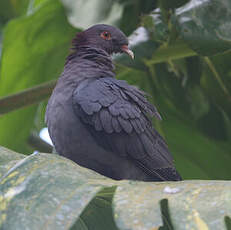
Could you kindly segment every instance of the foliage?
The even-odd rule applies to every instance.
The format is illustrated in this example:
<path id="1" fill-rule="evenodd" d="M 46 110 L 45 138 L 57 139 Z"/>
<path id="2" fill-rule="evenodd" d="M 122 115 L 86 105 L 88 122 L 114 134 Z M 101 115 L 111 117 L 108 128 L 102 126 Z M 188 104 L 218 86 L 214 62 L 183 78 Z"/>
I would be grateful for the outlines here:
<path id="1" fill-rule="evenodd" d="M 123 16 L 118 23 L 123 28 L 128 20 L 128 9 L 131 8 L 130 14 L 141 19 L 142 26 L 137 29 L 130 38 L 136 57 L 134 62 L 123 56 L 116 58 L 117 68 L 117 76 L 139 86 L 150 93 L 163 118 L 162 122 L 154 121 L 157 128 L 166 139 L 175 158 L 177 167 L 184 178 L 225 179 L 231 179 L 229 166 L 231 147 L 230 143 L 231 137 L 231 124 L 230 67 L 229 63 L 230 53 L 230 34 L 228 29 L 230 24 L 230 4 L 228 0 L 216 1 L 202 1 L 191 0 L 185 5 L 181 5 L 187 1 L 178 2 L 177 9 L 167 1 L 161 2 L 159 10 L 154 8 L 158 6 L 157 2 L 148 2 L 140 8 L 141 2 L 119 1 L 115 4 L 120 4 L 124 11 Z M 25 93 L 21 91 L 58 77 L 63 67 L 64 59 L 67 54 L 71 39 L 77 30 L 68 24 L 62 4 L 52 0 L 44 0 L 31 3 L 25 15 L 20 9 L 11 17 L 17 17 L 4 25 L 4 34 L 0 74 L 0 96 L 6 96 L 17 92 L 18 94 L 0 100 L 0 113 L 12 112 L 0 117 L 0 144 L 20 152 L 28 154 L 35 148 L 39 150 L 39 145 L 31 146 L 31 133 L 37 133 L 45 125 L 43 121 L 46 102 L 38 104 L 38 100 L 44 100 L 51 92 L 54 82 L 43 85 L 35 93 L 33 88 Z M 109 7 L 104 6 L 105 13 L 101 15 L 100 20 L 107 19 Z M 154 10 L 149 14 L 144 15 L 140 18 L 141 13 L 145 13 Z M 134 23 L 130 28 L 127 24 L 127 31 L 135 27 Z M 25 109 L 14 110 L 27 105 Z M 79 25 L 84 25 L 84 18 L 82 23 L 78 21 Z M 70 1 L 69 9 L 74 3 Z M 64 1 L 66 8 L 69 2 Z M 13 2 L 12 9 L 17 6 Z M 17 138 L 11 137 L 17 133 Z M 22 16 L 17 18 L 20 11 Z"/>
<path id="2" fill-rule="evenodd" d="M 156 229 L 162 225 L 166 229 L 225 229 L 226 224 L 225 221 L 226 215 L 231 212 L 231 182 L 223 181 L 194 181 L 151 183 L 126 181 L 114 181 L 99 175 L 94 172 L 81 167 L 69 160 L 54 154 L 34 154 L 27 156 L 20 155 L 3 148 L 0 148 L 0 162 L 4 159 L 4 164 L 0 164 L 0 171 L 1 175 L 0 184 L 0 228 L 10 230 L 19 229 L 53 229 L 57 230 L 62 229 L 83 230 L 87 229 L 91 230 L 100 229 L 120 230 L 132 229 L 137 230 Z M 213 196 L 213 202 L 210 201 Z"/>
<path id="3" fill-rule="evenodd" d="M 231 159 L 231 33 L 231 4 L 229 0 L 153 0 L 81 1 L 75 6 L 76 1 L 70 0 L 8 0 L 2 0 L 0 4 L 0 120 L 0 144 L 16 151 L 28 155 L 35 150 L 50 151 L 38 136 L 39 132 L 44 126 L 44 113 L 48 97 L 53 89 L 55 82 L 62 70 L 72 37 L 77 32 L 93 23 L 112 23 L 120 27 L 127 34 L 132 34 L 129 38 L 135 57 L 134 62 L 125 56 L 115 56 L 117 77 L 139 86 L 151 95 L 150 99 L 157 107 L 163 118 L 161 122 L 153 120 L 155 127 L 165 138 L 174 157 L 177 168 L 184 179 L 231 179 L 230 163 Z M 0 187 L 0 204 L 6 205 L 7 200 L 1 200 L 1 196 L 14 188 L 10 177 L 11 171 L 20 168 L 16 163 L 22 164 L 20 175 L 25 177 L 21 183 L 25 188 L 11 205 L 6 207 L 7 213 L 0 211 L 0 223 L 16 206 L 15 217 L 22 218 L 25 224 L 31 224 L 29 219 L 25 218 L 27 207 L 23 206 L 25 212 L 17 212 L 21 206 L 17 203 L 21 194 L 26 200 L 30 190 L 27 181 L 33 180 L 33 175 L 39 175 L 41 179 L 36 186 L 41 182 L 45 193 L 33 195 L 40 197 L 33 200 L 32 205 L 36 205 L 46 198 L 51 200 L 47 191 L 56 192 L 44 180 L 54 172 L 48 166 L 41 166 L 40 171 L 33 171 L 37 161 L 46 162 L 54 162 L 61 167 L 54 178 L 56 185 L 61 182 L 60 189 L 66 187 L 66 183 L 70 183 L 69 192 L 76 186 L 76 194 L 86 195 L 84 199 L 78 198 L 78 211 L 71 211 L 67 219 L 61 219 L 70 206 L 61 206 L 56 214 L 57 205 L 50 209 L 50 213 L 55 212 L 52 216 L 31 219 L 38 222 L 40 227 L 44 222 L 57 229 L 59 224 L 66 220 L 69 227 L 74 223 L 73 229 L 91 229 L 97 218 L 100 230 L 110 225 L 110 229 L 118 229 L 113 221 L 111 205 L 113 205 L 116 224 L 122 229 L 149 229 L 149 217 L 156 227 L 161 225 L 160 210 L 156 203 L 167 197 L 170 214 L 166 212 L 166 201 L 161 202 L 162 215 L 171 216 L 171 222 L 164 220 L 164 226 L 168 229 L 182 229 L 189 228 L 207 229 L 213 223 L 225 223 L 230 227 L 230 210 L 224 214 L 216 211 L 229 209 L 223 202 L 230 202 L 230 193 L 226 193 L 230 184 L 216 181 L 189 181 L 168 185 L 172 188 L 177 186 L 185 192 L 163 196 L 159 195 L 168 184 L 133 182 L 116 182 L 97 175 L 72 164 L 67 160 L 45 154 L 33 155 L 27 157 L 1 149 L 0 158 L 0 173 L 5 175 L 0 181 L 7 184 Z M 145 196 L 136 203 L 136 193 L 144 194 L 157 198 L 146 200 Z M 47 203 L 41 203 L 39 216 L 49 211 Z M 141 203 L 147 205 L 145 219 L 141 220 L 144 210 L 138 205 Z M 59 194 L 62 200 L 68 199 L 64 192 Z M 92 6 L 99 7 L 91 15 L 90 11 Z M 214 197 L 214 203 L 208 201 L 205 197 Z M 75 174 L 68 173 L 68 167 L 73 168 Z M 88 175 L 93 180 L 92 185 L 87 182 Z M 198 203 L 189 203 L 194 196 Z M 6 221 L 11 224 L 8 229 L 14 229 L 14 223 Z M 225 196 L 220 198 L 215 189 Z M 36 211 L 31 209 L 31 215 L 36 216 Z M 77 179 L 83 182 L 71 185 Z M 153 220 L 153 212 L 158 213 Z M 89 8 L 89 16 L 85 16 Z M 45 218 L 51 218 L 47 223 Z M 208 209 L 213 210 L 207 214 Z M 142 225 L 135 224 L 132 220 Z M 136 207 L 133 211 L 130 207 Z M 114 191 L 115 195 L 112 203 Z M 215 216 L 219 221 L 215 221 Z"/>

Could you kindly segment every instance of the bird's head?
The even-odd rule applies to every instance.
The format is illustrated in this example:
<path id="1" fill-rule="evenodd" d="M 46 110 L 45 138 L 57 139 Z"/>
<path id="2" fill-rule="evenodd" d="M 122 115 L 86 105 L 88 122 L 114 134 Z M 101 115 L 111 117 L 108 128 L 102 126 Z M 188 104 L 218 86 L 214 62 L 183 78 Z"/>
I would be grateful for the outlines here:
<path id="1" fill-rule="evenodd" d="M 118 53 L 124 53 L 128 54 L 131 58 L 135 58 L 133 53 L 128 47 L 128 40 L 124 33 L 120 30 L 117 28 L 113 26 L 103 24 L 99 24 L 91 27 L 86 30 L 81 32 L 77 34 L 75 39 L 73 41 L 74 46 L 77 48 L 83 46 L 89 46 L 97 48 L 101 48 L 109 54 Z"/>

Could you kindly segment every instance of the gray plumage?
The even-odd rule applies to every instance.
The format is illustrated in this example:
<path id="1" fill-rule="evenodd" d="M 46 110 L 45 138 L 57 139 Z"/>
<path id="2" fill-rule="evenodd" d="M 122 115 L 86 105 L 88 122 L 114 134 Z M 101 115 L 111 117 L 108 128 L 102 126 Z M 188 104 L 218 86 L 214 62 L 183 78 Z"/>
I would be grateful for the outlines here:
<path id="1" fill-rule="evenodd" d="M 114 52 L 123 52 L 120 48 L 128 45 L 127 38 L 121 31 L 114 27 L 105 25 L 97 25 L 77 35 L 73 43 L 74 47 L 74 51 L 67 59 L 64 70 L 55 88 L 47 106 L 46 117 L 49 132 L 52 140 L 58 153 L 74 161 L 80 165 L 94 170 L 106 176 L 116 179 L 129 179 L 149 181 L 180 180 L 181 178 L 174 167 L 172 157 L 164 140 L 153 127 L 149 116 L 154 116 L 160 120 L 160 116 L 155 107 L 149 103 L 144 92 L 124 81 L 115 79 L 115 75 L 113 71 L 113 66 L 110 54 Z M 105 31 L 110 34 L 110 39 L 104 36 Z"/>

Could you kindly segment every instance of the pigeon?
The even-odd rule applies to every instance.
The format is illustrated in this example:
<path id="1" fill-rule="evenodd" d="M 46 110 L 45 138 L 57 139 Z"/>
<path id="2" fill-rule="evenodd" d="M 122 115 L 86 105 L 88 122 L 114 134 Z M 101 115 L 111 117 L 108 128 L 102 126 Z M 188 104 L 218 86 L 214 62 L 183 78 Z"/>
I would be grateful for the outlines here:
<path id="1" fill-rule="evenodd" d="M 128 84 L 126 81 L 116 79 L 111 55 L 115 53 L 125 53 L 134 59 L 134 54 L 128 47 L 128 39 L 122 31 L 113 26 L 102 24 L 97 24 L 84 31 L 78 33 L 72 42 L 72 51 L 67 58 L 64 69 L 48 102 L 45 118 L 50 136 L 57 153 L 75 162 L 79 165 L 95 171 L 104 176 L 117 180 L 127 179 L 129 180 L 152 181 L 180 181 L 181 177 L 174 167 L 173 159 L 168 149 L 166 142 L 154 128 L 151 119 L 152 115 L 160 120 L 161 118 L 157 110 L 147 99 L 147 94 L 136 87 Z"/>

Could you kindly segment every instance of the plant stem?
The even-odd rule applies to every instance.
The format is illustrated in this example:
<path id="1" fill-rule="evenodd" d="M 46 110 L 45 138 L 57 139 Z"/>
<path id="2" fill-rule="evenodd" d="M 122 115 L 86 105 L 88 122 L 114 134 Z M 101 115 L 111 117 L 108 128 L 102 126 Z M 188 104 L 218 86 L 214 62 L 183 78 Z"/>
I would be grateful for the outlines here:
<path id="1" fill-rule="evenodd" d="M 56 83 L 56 79 L 48 82 L 25 90 L 2 98 L 0 98 L 0 115 L 11 112 L 12 111 L 37 103 L 45 99 L 51 94 L 54 87 Z"/>
<path id="2" fill-rule="evenodd" d="M 204 59 L 210 69 L 218 83 L 222 89 L 224 93 L 228 96 L 229 100 L 231 100 L 231 95 L 230 95 L 228 90 L 225 85 L 221 77 L 217 71 L 215 67 L 211 61 L 208 57 L 204 57 Z"/>

